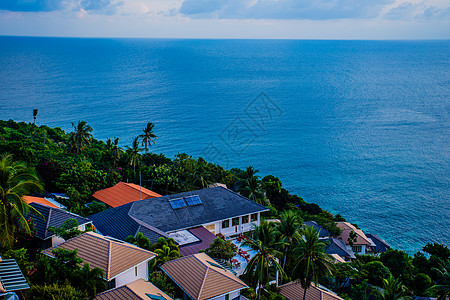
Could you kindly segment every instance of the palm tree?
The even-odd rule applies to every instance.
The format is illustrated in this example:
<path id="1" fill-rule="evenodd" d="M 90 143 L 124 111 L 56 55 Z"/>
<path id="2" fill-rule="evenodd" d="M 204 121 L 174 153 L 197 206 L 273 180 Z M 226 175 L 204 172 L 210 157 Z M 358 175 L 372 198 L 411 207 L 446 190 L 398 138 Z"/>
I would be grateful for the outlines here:
<path id="1" fill-rule="evenodd" d="M 74 131 L 71 135 L 69 140 L 72 149 L 76 149 L 76 155 L 78 155 L 85 145 L 89 145 L 93 137 L 91 133 L 93 131 L 92 126 L 88 125 L 86 121 L 78 121 L 77 125 L 76 126 L 73 122 L 71 123 L 74 129 Z"/>
<path id="2" fill-rule="evenodd" d="M 81 269 L 77 269 L 73 272 L 72 277 L 74 285 L 81 290 L 85 290 L 91 298 L 92 297 L 101 292 L 106 288 L 106 284 L 102 278 L 104 277 L 104 271 L 97 267 L 91 269 L 89 263 L 85 263 Z"/>
<path id="3" fill-rule="evenodd" d="M 142 138 L 142 145 L 145 146 L 145 150 L 147 154 L 148 146 L 151 146 L 152 143 L 155 144 L 155 141 L 153 141 L 159 137 L 155 135 L 153 131 L 155 125 L 151 122 L 148 122 L 146 126 L 143 130 L 144 133 L 140 135 L 139 134 L 139 138 Z"/>
<path id="4" fill-rule="evenodd" d="M 206 162 L 202 161 L 199 160 L 195 167 L 195 171 L 191 174 L 189 176 L 191 179 L 187 183 L 186 190 L 193 190 L 189 188 L 195 187 L 206 188 L 207 188 L 209 183 L 213 182 L 212 175 L 210 171 Z"/>
<path id="5" fill-rule="evenodd" d="M 117 161 L 120 157 L 121 153 L 123 150 L 122 148 L 118 146 L 119 142 L 119 138 L 118 137 L 114 137 L 114 141 L 112 142 L 110 138 L 107 139 L 107 148 L 108 150 L 111 154 L 113 158 L 113 167 L 114 169 Z"/>
<path id="6" fill-rule="evenodd" d="M 431 268 L 439 274 L 439 278 L 435 285 L 434 285 L 427 290 L 431 292 L 436 292 L 440 295 L 439 296 L 437 300 L 446 300 L 450 299 L 450 263 L 446 262 L 448 263 L 445 265 L 440 264 L 440 268 Z"/>
<path id="7" fill-rule="evenodd" d="M 239 186 L 238 191 L 239 193 L 253 201 L 260 204 L 265 205 L 270 205 L 270 204 L 269 200 L 265 197 L 265 195 L 263 191 L 263 183 L 255 176 L 254 176 L 247 179 Z"/>
<path id="8" fill-rule="evenodd" d="M 301 234 L 294 238 L 294 242 L 293 255 L 296 261 L 293 271 L 294 276 L 299 280 L 301 285 L 304 290 L 303 300 L 306 298 L 306 292 L 313 282 L 318 284 L 319 278 L 322 276 L 331 274 L 333 269 L 333 260 L 331 256 L 324 252 L 325 243 L 318 240 L 319 234 L 313 227 L 303 227 Z"/>
<path id="9" fill-rule="evenodd" d="M 139 164 L 139 163 L 141 156 L 140 152 L 142 151 L 142 148 L 139 147 L 139 137 L 135 137 L 133 140 L 132 145 L 132 147 L 127 146 L 127 151 L 129 155 L 129 164 L 133 166 L 133 170 L 135 171 L 136 165 Z"/>
<path id="10" fill-rule="evenodd" d="M 33 125 L 35 125 L 38 112 L 38 109 L 33 109 L 33 115 L 34 121 Z"/>
<path id="11" fill-rule="evenodd" d="M 256 253 L 248 263 L 244 271 L 245 276 L 251 278 L 257 282 L 258 296 L 258 300 L 260 299 L 261 291 L 268 283 L 270 271 L 274 269 L 283 275 L 285 274 L 276 257 L 282 253 L 276 250 L 278 243 L 273 225 L 263 220 L 260 225 L 255 227 L 252 233 L 252 239 L 245 240 L 242 244 L 249 247 L 256 252 Z"/>
<path id="12" fill-rule="evenodd" d="M 146 237 L 144 236 L 142 232 L 138 232 L 135 237 L 131 236 L 131 235 L 127 237 L 125 241 L 129 243 L 133 244 L 139 247 L 144 249 L 149 250 L 151 249 L 151 244 L 150 240 Z"/>
<path id="13" fill-rule="evenodd" d="M 153 269 L 158 266 L 163 264 L 168 261 L 181 257 L 181 255 L 177 250 L 173 249 L 172 249 L 167 245 L 163 245 L 162 248 L 159 248 L 153 251 L 157 254 L 156 258 L 152 259 L 149 263 L 150 268 Z"/>
<path id="14" fill-rule="evenodd" d="M 14 162 L 11 155 L 7 154 L 3 154 L 0 158 L 0 242 L 2 246 L 9 248 L 13 246 L 15 239 L 15 235 L 18 231 L 20 226 L 26 233 L 31 233 L 31 229 L 25 217 L 29 211 L 41 216 L 41 214 L 23 200 L 22 196 L 43 190 L 43 186 L 34 169 L 30 168 L 23 162 Z"/>
<path id="15" fill-rule="evenodd" d="M 280 223 L 277 225 L 276 230 L 278 234 L 280 239 L 284 244 L 283 265 L 281 266 L 285 269 L 286 258 L 290 247 L 293 243 L 294 237 L 298 235 L 299 229 L 301 226 L 301 222 L 297 214 L 293 211 L 287 210 L 289 211 L 283 211 L 280 215 Z"/>
<path id="16" fill-rule="evenodd" d="M 406 288 L 405 287 L 399 280 L 400 279 L 395 279 L 391 274 L 390 277 L 387 279 L 382 278 L 383 284 L 383 288 L 384 290 L 380 293 L 380 298 L 383 300 L 399 300 L 408 299 L 410 298 L 405 296 L 406 292 Z"/>

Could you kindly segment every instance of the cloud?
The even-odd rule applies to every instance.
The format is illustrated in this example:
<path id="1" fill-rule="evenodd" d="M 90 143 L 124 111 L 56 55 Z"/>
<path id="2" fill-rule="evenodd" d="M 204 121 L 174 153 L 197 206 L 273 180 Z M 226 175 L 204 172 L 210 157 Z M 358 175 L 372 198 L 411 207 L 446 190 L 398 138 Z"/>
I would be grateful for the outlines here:
<path id="1" fill-rule="evenodd" d="M 394 2 L 394 0 L 318 0 L 314 1 L 308 0 L 232 0 L 225 1 L 221 0 L 184 0 L 179 10 L 181 14 L 195 18 L 241 19 L 298 19 L 321 20 L 341 19 L 350 18 L 370 18 L 378 16 L 383 7 Z"/>
<path id="2" fill-rule="evenodd" d="M 0 10 L 23 12 L 45 12 L 63 10 L 90 11 L 103 14 L 110 14 L 114 13 L 117 6 L 122 5 L 122 2 L 113 2 L 113 0 L 0 0 Z"/>
<path id="3" fill-rule="evenodd" d="M 425 2 L 418 2 L 414 3 L 408 2 L 403 2 L 396 6 L 390 8 L 383 16 L 385 19 L 396 20 L 409 20 L 407 21 L 416 20 L 448 20 L 450 17 L 450 6 L 444 6 L 440 7 L 432 5 L 429 5 Z"/>

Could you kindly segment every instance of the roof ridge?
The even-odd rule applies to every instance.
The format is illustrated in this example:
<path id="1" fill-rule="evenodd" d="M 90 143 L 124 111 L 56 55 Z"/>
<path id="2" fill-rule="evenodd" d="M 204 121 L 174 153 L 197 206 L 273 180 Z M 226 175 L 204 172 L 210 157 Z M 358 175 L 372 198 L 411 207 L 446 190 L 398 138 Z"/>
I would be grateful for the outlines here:
<path id="1" fill-rule="evenodd" d="M 227 188 L 225 188 L 221 186 L 216 186 L 218 187 L 209 188 L 212 189 L 219 188 L 230 192 L 235 194 L 247 201 L 251 201 L 250 202 L 262 207 L 266 209 L 268 209 L 267 207 L 256 202 L 238 193 L 234 192 L 234 191 Z"/>
<path id="2" fill-rule="evenodd" d="M 108 240 L 108 260 L 106 274 L 106 278 L 108 278 L 110 277 L 111 267 L 111 262 L 112 250 L 111 252 L 112 245 L 112 241 L 110 240 Z"/>
<path id="3" fill-rule="evenodd" d="M 203 275 L 203 280 L 200 288 L 199 293 L 197 298 L 200 299 L 201 293 L 202 295 L 204 285 L 206 281 L 207 276 L 210 268 L 209 266 L 206 266 L 206 270 L 204 276 Z M 201 263 L 203 262 L 201 261 L 197 258 Z"/>
<path id="4" fill-rule="evenodd" d="M 47 217 L 44 235 L 44 239 L 47 236 L 48 230 L 49 225 L 52 211 L 52 207 L 49 207 L 48 217 Z M 54 232 L 53 235 L 55 235 Z"/>
<path id="5" fill-rule="evenodd" d="M 219 271 L 212 268 L 211 269 L 211 270 L 221 275 L 226 277 L 231 280 L 239 284 L 242 284 L 242 282 L 238 281 L 231 277 L 225 275 L 219 272 Z M 229 272 L 232 273 L 229 270 L 223 269 L 225 272 Z M 237 278 L 234 274 L 231 274 L 235 277 L 239 280 L 241 279 Z M 246 285 L 245 282 L 244 284 Z"/>

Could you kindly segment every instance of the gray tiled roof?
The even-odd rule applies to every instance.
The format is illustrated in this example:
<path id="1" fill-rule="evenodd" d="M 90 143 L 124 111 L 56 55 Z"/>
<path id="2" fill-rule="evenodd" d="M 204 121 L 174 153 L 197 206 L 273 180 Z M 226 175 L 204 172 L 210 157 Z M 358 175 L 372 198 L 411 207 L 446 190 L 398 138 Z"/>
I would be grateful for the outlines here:
<path id="1" fill-rule="evenodd" d="M 389 244 L 384 240 L 381 238 L 376 234 L 366 234 L 366 236 L 372 240 L 376 246 L 375 249 L 375 253 L 379 253 L 384 252 L 390 249 L 391 248 Z"/>
<path id="2" fill-rule="evenodd" d="M 323 237 L 327 237 L 331 236 L 331 233 L 326 229 L 318 224 L 314 221 L 307 221 L 303 223 L 308 227 L 312 227 L 319 233 L 319 237 L 321 238 Z"/>
<path id="3" fill-rule="evenodd" d="M 5 259 L 0 261 L 0 282 L 4 289 L 8 292 L 16 291 L 30 288 L 24 276 L 17 263 L 14 259 Z"/>
<path id="4" fill-rule="evenodd" d="M 225 188 L 221 187 L 215 187 L 206 189 L 165 196 L 137 201 L 115 208 L 111 208 L 89 217 L 93 221 L 95 226 L 102 234 L 112 236 L 120 239 L 124 239 L 129 235 L 134 235 L 139 231 L 151 239 L 153 239 L 140 229 L 139 225 L 148 225 L 146 228 L 154 233 L 155 229 L 166 232 L 195 227 L 204 224 L 247 214 L 261 212 L 269 209 Z M 202 202 L 201 204 L 175 209 L 172 208 L 169 201 L 174 199 L 186 197 L 193 195 L 198 195 Z"/>
<path id="5" fill-rule="evenodd" d="M 37 237 L 44 240 L 54 235 L 53 232 L 48 231 L 48 227 L 59 227 L 67 220 L 72 219 L 76 219 L 80 225 L 91 223 L 92 221 L 88 219 L 61 209 L 57 208 L 50 207 L 39 203 L 30 203 L 30 205 L 38 211 L 44 216 L 45 220 L 42 219 L 42 217 L 36 214 L 30 213 L 27 215 L 27 219 L 31 217 L 35 219 L 37 235 Z"/>
<path id="6" fill-rule="evenodd" d="M 339 239 L 333 238 L 331 238 L 327 240 L 330 244 L 325 248 L 325 252 L 329 254 L 336 254 L 342 257 L 347 257 L 354 258 L 354 254 L 353 254 L 347 250 L 347 247 L 343 241 Z"/>

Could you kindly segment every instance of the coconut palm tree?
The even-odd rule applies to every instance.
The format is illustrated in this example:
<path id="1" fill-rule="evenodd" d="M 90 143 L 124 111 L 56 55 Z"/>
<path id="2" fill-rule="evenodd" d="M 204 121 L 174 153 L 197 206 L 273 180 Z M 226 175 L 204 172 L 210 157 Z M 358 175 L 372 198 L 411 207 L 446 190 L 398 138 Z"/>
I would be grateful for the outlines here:
<path id="1" fill-rule="evenodd" d="M 400 279 L 396 279 L 391 275 L 386 279 L 382 278 L 383 284 L 383 291 L 379 293 L 380 299 L 385 300 L 399 300 L 410 299 L 410 297 L 405 296 L 406 292 L 406 288 L 405 287 L 399 280 Z"/>
<path id="2" fill-rule="evenodd" d="M 142 138 L 142 145 L 145 146 L 145 150 L 147 154 L 148 146 L 151 146 L 152 143 L 155 144 L 155 139 L 157 139 L 159 137 L 155 135 L 153 131 L 155 125 L 151 122 L 148 122 L 146 126 L 143 130 L 144 133 L 140 135 L 139 134 L 139 138 Z"/>
<path id="3" fill-rule="evenodd" d="M 123 150 L 122 148 L 118 146 L 119 142 L 119 138 L 118 137 L 114 137 L 114 141 L 112 142 L 110 138 L 107 139 L 107 148 L 108 150 L 111 154 L 113 158 L 113 168 L 115 168 L 116 163 L 120 156 Z"/>
<path id="4" fill-rule="evenodd" d="M 317 284 L 321 276 L 332 274 L 333 266 L 333 260 L 331 256 L 324 252 L 325 244 L 319 240 L 319 233 L 312 227 L 303 227 L 301 233 L 294 238 L 293 256 L 296 262 L 293 269 L 293 275 L 300 283 L 304 291 L 303 300 L 306 298 L 306 292 L 313 282 Z"/>
<path id="5" fill-rule="evenodd" d="M 208 168 L 207 163 L 199 160 L 200 161 L 196 164 L 195 169 L 193 173 L 189 175 L 190 179 L 190 180 L 186 182 L 186 190 L 192 190 L 193 187 L 207 188 L 209 183 L 213 183 L 213 178 L 211 173 Z"/>
<path id="6" fill-rule="evenodd" d="M 294 211 L 289 210 L 287 211 L 283 211 L 280 215 L 280 223 L 277 224 L 276 230 L 278 234 L 279 238 L 284 244 L 283 264 L 282 265 L 283 269 L 285 269 L 286 258 L 289 250 L 294 241 L 294 237 L 298 235 L 301 225 L 301 221 L 298 216 Z"/>
<path id="7" fill-rule="evenodd" d="M 129 155 L 129 164 L 133 167 L 134 172 L 137 164 L 138 166 L 141 156 L 140 152 L 143 150 L 143 149 L 139 147 L 139 137 L 135 137 L 133 140 L 132 145 L 132 147 L 127 146 L 127 151 Z"/>
<path id="8" fill-rule="evenodd" d="M 265 195 L 263 191 L 263 183 L 255 176 L 254 176 L 247 179 L 239 186 L 238 191 L 239 193 L 253 201 L 263 205 L 270 205 L 270 204 L 269 200 L 265 197 Z"/>
<path id="9" fill-rule="evenodd" d="M 85 146 L 89 145 L 93 137 L 91 133 L 93 131 L 92 126 L 88 125 L 86 121 L 77 121 L 79 122 L 75 125 L 73 122 L 71 123 L 74 129 L 74 132 L 72 132 L 69 141 L 71 148 L 76 150 L 76 155 L 77 155 L 83 150 L 84 146 Z"/>
<path id="10" fill-rule="evenodd" d="M 149 263 L 150 268 L 153 269 L 158 266 L 163 264 L 168 261 L 181 257 L 181 255 L 177 250 L 173 249 L 166 245 L 163 245 L 162 248 L 159 248 L 153 251 L 157 254 L 156 258 L 152 259 Z"/>
<path id="11" fill-rule="evenodd" d="M 279 245 L 273 225 L 263 220 L 260 225 L 255 227 L 252 233 L 252 239 L 245 240 L 242 244 L 249 247 L 256 252 L 256 253 L 248 263 L 244 271 L 246 277 L 257 283 L 258 295 L 257 299 L 259 300 L 261 295 L 261 290 L 268 284 L 270 271 L 278 271 L 283 275 L 285 274 L 278 262 L 277 256 L 281 254 L 278 250 L 276 250 Z"/>
<path id="12" fill-rule="evenodd" d="M 147 250 L 151 250 L 151 244 L 150 240 L 146 237 L 144 236 L 142 232 L 138 232 L 135 237 L 131 236 L 131 235 L 127 237 L 125 241 L 129 243 L 133 244 L 139 247 Z"/>
<path id="13" fill-rule="evenodd" d="M 427 290 L 431 292 L 436 292 L 439 296 L 437 300 L 446 300 L 450 299 L 450 264 L 448 261 L 446 265 L 441 265 L 440 268 L 431 268 L 439 274 L 439 278 L 435 285 L 434 285 Z"/>
<path id="14" fill-rule="evenodd" d="M 33 125 L 35 125 L 38 112 L 38 109 L 33 109 L 33 116 L 34 120 Z"/>
<path id="15" fill-rule="evenodd" d="M 32 212 L 40 216 L 43 216 L 24 201 L 22 196 L 43 190 L 43 186 L 34 169 L 28 167 L 25 163 L 13 161 L 12 156 L 8 154 L 3 154 L 0 158 L 0 242 L 2 246 L 9 248 L 13 246 L 19 228 L 23 229 L 26 233 L 30 233 L 31 229 L 25 217 L 28 212 Z"/>

